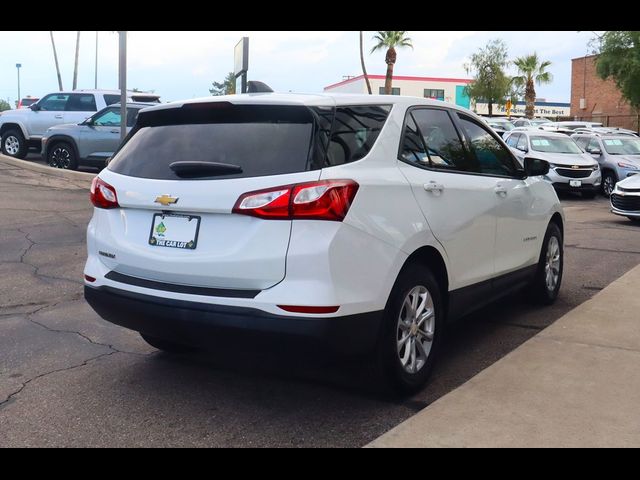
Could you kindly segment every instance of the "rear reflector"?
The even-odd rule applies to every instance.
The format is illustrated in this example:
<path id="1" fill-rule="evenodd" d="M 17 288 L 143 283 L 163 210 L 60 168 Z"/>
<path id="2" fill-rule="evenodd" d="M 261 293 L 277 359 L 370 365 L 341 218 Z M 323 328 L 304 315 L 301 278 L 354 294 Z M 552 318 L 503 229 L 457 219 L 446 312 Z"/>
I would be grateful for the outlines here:
<path id="1" fill-rule="evenodd" d="M 339 308 L 339 306 L 298 306 L 282 305 L 278 305 L 278 307 L 284 310 L 289 312 L 300 313 L 323 314 L 336 312 Z"/>
<path id="2" fill-rule="evenodd" d="M 95 282 L 96 280 L 96 278 L 89 276 L 85 274 L 84 277 L 85 280 L 89 282 Z"/>
<path id="3" fill-rule="evenodd" d="M 265 219 L 281 219 L 285 220 L 302 219 L 340 221 L 344 219 L 351 205 L 358 190 L 359 186 L 354 180 L 324 180 L 291 185 L 287 185 L 256 191 L 248 192 L 240 196 L 233 208 L 233 213 L 253 216 Z"/>

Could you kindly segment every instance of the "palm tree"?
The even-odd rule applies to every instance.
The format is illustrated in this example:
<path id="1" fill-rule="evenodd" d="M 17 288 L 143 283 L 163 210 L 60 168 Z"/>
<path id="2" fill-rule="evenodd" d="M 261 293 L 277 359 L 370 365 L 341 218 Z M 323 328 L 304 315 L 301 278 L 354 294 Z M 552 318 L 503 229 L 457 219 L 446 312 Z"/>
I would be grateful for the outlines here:
<path id="1" fill-rule="evenodd" d="M 61 91 L 63 90 L 63 86 L 59 66 L 57 55 L 53 33 L 54 32 L 50 31 L 50 35 L 52 44 L 55 63 L 59 87 L 60 92 Z"/>
<path id="2" fill-rule="evenodd" d="M 361 31 L 359 32 L 360 44 L 360 54 L 361 64 L 368 91 L 369 94 L 372 94 L 371 86 L 368 77 L 366 70 L 364 59 L 363 44 L 363 32 Z"/>
<path id="3" fill-rule="evenodd" d="M 385 83 L 385 94 L 392 94 L 392 86 L 393 70 L 397 57 L 396 48 L 407 47 L 413 48 L 412 42 L 411 38 L 407 37 L 405 31 L 378 31 L 376 35 L 372 38 L 378 42 L 372 49 L 371 53 L 377 50 L 387 49 L 385 59 L 387 65 L 387 69 Z"/>
<path id="4" fill-rule="evenodd" d="M 534 115 L 534 104 L 536 96 L 535 83 L 539 85 L 543 84 L 547 84 L 551 82 L 553 78 L 551 73 L 545 70 L 551 65 L 551 61 L 540 61 L 536 53 L 516 58 L 514 64 L 518 70 L 519 76 L 514 77 L 514 82 L 525 88 L 525 92 L 524 96 L 526 103 L 525 116 L 532 119 Z"/>

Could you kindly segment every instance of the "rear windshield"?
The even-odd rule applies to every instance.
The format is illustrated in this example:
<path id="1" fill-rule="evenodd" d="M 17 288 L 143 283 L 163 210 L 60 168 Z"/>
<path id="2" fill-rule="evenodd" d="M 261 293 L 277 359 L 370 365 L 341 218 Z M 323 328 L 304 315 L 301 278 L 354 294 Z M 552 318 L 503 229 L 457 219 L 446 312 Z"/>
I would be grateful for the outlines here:
<path id="1" fill-rule="evenodd" d="M 363 157 L 371 149 L 388 114 L 388 108 L 380 110 L 372 106 L 340 108 L 337 114 L 333 108 L 311 108 L 303 106 L 234 105 L 224 101 L 206 104 L 190 104 L 179 109 L 156 110 L 139 115 L 138 122 L 128 139 L 109 164 L 109 170 L 129 176 L 156 179 L 182 179 L 169 166 L 175 161 L 215 162 L 240 166 L 243 172 L 239 173 L 197 177 L 201 179 L 219 179 L 252 177 L 302 172 L 353 161 Z"/>
<path id="2" fill-rule="evenodd" d="M 560 137 L 551 137 L 531 136 L 530 141 L 532 150 L 543 152 L 567 154 L 579 154 L 583 152 L 578 146 L 573 139 Z"/>
<path id="3" fill-rule="evenodd" d="M 26 98 L 21 100 L 21 105 L 24 106 L 29 106 L 35 103 L 39 99 L 31 98 Z"/>

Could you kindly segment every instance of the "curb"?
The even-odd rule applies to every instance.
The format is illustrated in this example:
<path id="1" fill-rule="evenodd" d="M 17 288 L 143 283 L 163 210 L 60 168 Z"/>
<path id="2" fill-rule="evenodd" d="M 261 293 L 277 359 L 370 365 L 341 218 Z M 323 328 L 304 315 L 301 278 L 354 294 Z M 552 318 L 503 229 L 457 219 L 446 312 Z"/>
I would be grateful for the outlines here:
<path id="1" fill-rule="evenodd" d="M 43 165 L 36 164 L 32 162 L 13 158 L 0 154 L 0 163 L 15 166 L 23 169 L 33 171 L 45 175 L 69 180 L 84 188 L 89 188 L 91 182 L 96 175 L 97 174 L 68 170 L 58 169 Z"/>

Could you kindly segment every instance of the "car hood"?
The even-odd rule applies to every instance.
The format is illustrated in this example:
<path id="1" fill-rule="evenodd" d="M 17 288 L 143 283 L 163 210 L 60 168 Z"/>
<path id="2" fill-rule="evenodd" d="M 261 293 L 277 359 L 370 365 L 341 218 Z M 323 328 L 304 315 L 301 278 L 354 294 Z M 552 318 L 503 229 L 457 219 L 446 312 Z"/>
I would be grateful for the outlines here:
<path id="1" fill-rule="evenodd" d="M 563 154 L 546 152 L 542 152 L 531 150 L 526 156 L 537 158 L 548 161 L 550 163 L 554 164 L 571 166 L 575 165 L 584 166 L 592 166 L 598 163 L 590 155 L 585 153 L 577 154 Z"/>
<path id="2" fill-rule="evenodd" d="M 31 113 L 32 113 L 31 109 L 29 108 L 26 108 L 22 109 L 17 109 L 7 110 L 2 112 L 2 115 L 0 115 L 0 119 L 4 119 L 5 117 L 12 116 L 21 117 L 25 117 Z"/>
<path id="3" fill-rule="evenodd" d="M 626 189 L 640 189 L 640 174 L 636 175 L 633 175 L 622 180 L 618 182 L 617 182 L 616 186 L 619 186 Z"/>

